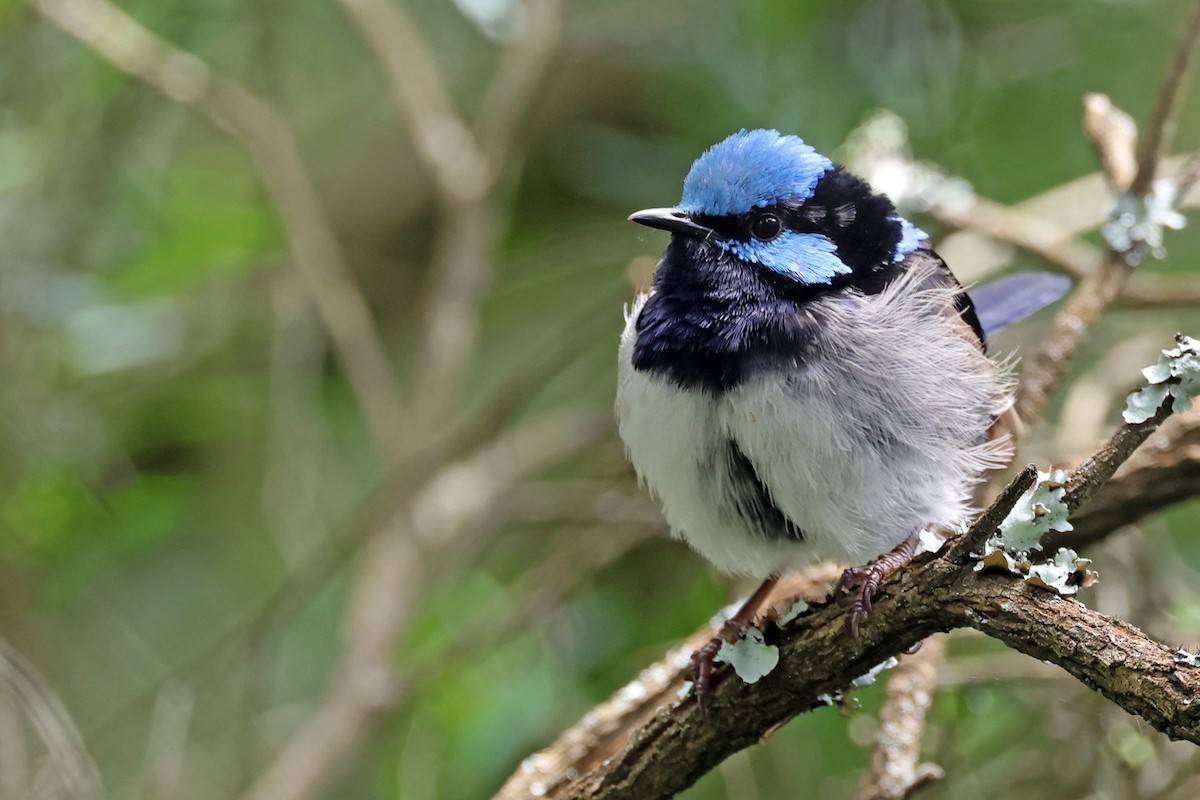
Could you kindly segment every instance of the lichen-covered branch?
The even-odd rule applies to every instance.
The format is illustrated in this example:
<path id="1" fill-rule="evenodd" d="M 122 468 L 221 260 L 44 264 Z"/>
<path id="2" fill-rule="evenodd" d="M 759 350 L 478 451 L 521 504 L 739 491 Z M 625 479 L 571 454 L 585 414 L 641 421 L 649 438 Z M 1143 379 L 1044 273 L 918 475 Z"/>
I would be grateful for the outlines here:
<path id="1" fill-rule="evenodd" d="M 780 648 L 780 667 L 751 687 L 731 677 L 712 689 L 706 718 L 691 700 L 678 701 L 667 689 L 685 668 L 679 655 L 648 670 L 657 677 L 656 712 L 646 720 L 631 729 L 608 729 L 601 738 L 609 755 L 590 768 L 591 750 L 563 771 L 547 772 L 561 743 L 529 759 L 496 797 L 508 800 L 538 796 L 554 798 L 665 798 L 677 793 L 732 753 L 758 742 L 772 729 L 797 714 L 826 704 L 853 680 L 932 633 L 958 627 L 973 627 L 1028 655 L 1057 664 L 1084 683 L 1172 737 L 1200 743 L 1200 710 L 1193 701 L 1200 689 L 1200 669 L 1176 664 L 1173 649 L 1154 641 L 1134 627 L 1085 608 L 1077 602 L 1002 574 L 974 573 L 971 566 L 928 555 L 886 582 L 858 643 L 845 634 L 845 609 L 841 602 L 820 606 L 791 623 L 773 642 Z M 588 740 L 588 719 L 568 734 L 573 741 Z M 617 696 L 639 697 L 643 687 L 636 682 Z"/>
<path id="2" fill-rule="evenodd" d="M 1073 530 L 1065 533 L 1051 533 L 1042 541 L 1047 552 L 1054 552 L 1060 547 L 1071 547 L 1078 550 L 1102 539 L 1114 531 L 1170 506 L 1200 495 L 1200 406 L 1186 413 L 1173 416 L 1160 426 L 1114 475 L 1113 479 L 1098 492 L 1079 513 L 1072 516 Z"/>
<path id="3" fill-rule="evenodd" d="M 592 769 L 580 769 L 577 779 L 569 778 L 574 765 L 553 774 L 544 771 L 560 744 L 529 760 L 496 797 L 508 800 L 538 796 L 557 798 L 665 798 L 677 793 L 732 753 L 758 742 L 772 729 L 797 714 L 825 705 L 855 678 L 935 632 L 960 627 L 973 627 L 1028 655 L 1057 664 L 1084 683 L 1170 736 L 1200 743 L 1200 710 L 1193 701 L 1200 689 L 1200 669 L 1175 664 L 1173 649 L 1154 641 L 1134 627 L 1085 608 L 1077 602 L 1002 574 L 975 574 L 970 566 L 928 556 L 885 583 L 860 641 L 853 642 L 845 632 L 845 608 L 839 603 L 822 606 L 794 621 L 774 642 L 780 649 L 780 667 L 751 687 L 729 678 L 712 690 L 706 719 L 691 700 L 678 701 L 672 693 L 659 689 L 657 713 L 633 729 L 607 730 L 602 738 L 610 755 Z M 662 688 L 675 685 L 667 676 L 685 669 L 678 654 L 672 662 L 662 662 L 649 670 Z M 634 683 L 618 696 L 639 696 L 641 685 Z M 575 741 L 588 739 L 586 729 L 569 732 Z M 576 764 L 591 761 L 590 751 Z M 619 737 L 624 747 L 613 747 Z"/>

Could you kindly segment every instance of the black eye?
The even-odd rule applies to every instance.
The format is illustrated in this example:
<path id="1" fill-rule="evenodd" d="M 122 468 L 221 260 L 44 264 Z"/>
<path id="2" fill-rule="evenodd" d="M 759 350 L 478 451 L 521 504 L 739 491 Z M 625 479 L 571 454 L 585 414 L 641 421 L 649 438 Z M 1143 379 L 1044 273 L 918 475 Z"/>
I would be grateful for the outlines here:
<path id="1" fill-rule="evenodd" d="M 751 221 L 750 230 L 751 234 L 757 239 L 765 241 L 775 238 L 781 231 L 783 227 L 783 223 L 776 214 L 768 212 L 760 214 Z"/>

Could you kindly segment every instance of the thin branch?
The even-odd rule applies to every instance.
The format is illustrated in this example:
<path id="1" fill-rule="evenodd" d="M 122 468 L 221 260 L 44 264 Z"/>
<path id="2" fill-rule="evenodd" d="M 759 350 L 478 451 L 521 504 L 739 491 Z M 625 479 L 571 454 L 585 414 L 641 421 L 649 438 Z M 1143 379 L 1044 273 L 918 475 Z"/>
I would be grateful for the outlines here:
<path id="1" fill-rule="evenodd" d="M 81 799 L 102 798 L 105 794 L 99 771 L 84 744 L 73 719 L 50 685 L 33 664 L 4 639 L 0 639 L 0 690 L 14 701 L 42 742 L 47 755 L 47 781 L 54 785 L 43 795 L 31 790 L 31 796 L 61 796 Z"/>
<path id="2" fill-rule="evenodd" d="M 1194 310 L 1200 306 L 1200 282 L 1190 277 L 1175 276 L 1147 273 L 1139 273 L 1131 277 L 1115 304 L 1119 307 L 1129 309 L 1157 309 L 1176 308 Z"/>
<path id="3" fill-rule="evenodd" d="M 17 695 L 7 683 L 0 681 L 0 797 L 28 797 L 30 780 L 30 743 Z"/>
<path id="4" fill-rule="evenodd" d="M 1103 312 L 1120 294 L 1132 269 L 1120 254 L 1110 252 L 1100 269 L 1085 277 L 1068 299 L 1064 306 L 1055 316 L 1051 330 L 1039 352 L 1029 361 L 1015 399 L 1014 406 L 1019 417 L 1027 426 L 1037 420 L 1053 388 L 1058 384 L 1087 333 Z"/>
<path id="5" fill-rule="evenodd" d="M 1159 88 L 1154 108 L 1149 119 L 1139 155 L 1137 172 L 1129 187 L 1130 194 L 1141 197 L 1148 193 L 1155 178 L 1160 163 L 1169 153 L 1175 135 L 1177 113 L 1188 82 L 1190 64 L 1195 53 L 1197 42 L 1200 38 L 1200 2 L 1194 2 L 1187 20 L 1179 35 L 1167 65 L 1164 78 Z"/>
<path id="6" fill-rule="evenodd" d="M 528 0 L 524 6 L 526 15 L 522 31 L 503 53 L 500 64 L 477 112 L 474 130 L 494 174 L 498 174 L 507 160 L 520 123 L 526 114 L 562 34 L 564 0 Z"/>
<path id="7" fill-rule="evenodd" d="M 1114 531 L 1168 507 L 1200 495 L 1200 408 L 1167 420 L 1115 474 L 1113 479 L 1095 496 L 1081 512 L 1072 516 L 1073 530 L 1060 534 L 1052 533 L 1042 541 L 1045 552 L 1056 552 L 1059 547 L 1069 547 L 1080 550 L 1104 538 Z"/>
<path id="8" fill-rule="evenodd" d="M 1135 154 L 1137 141 L 1137 125 L 1128 114 L 1115 106 L 1107 95 L 1100 93 L 1090 93 L 1084 96 L 1083 124 L 1085 133 L 1095 148 L 1110 188 L 1116 193 L 1128 190 L 1133 181 L 1138 169 L 1137 159 Z"/>
<path id="9" fill-rule="evenodd" d="M 934 202 L 926 213 L 960 229 L 937 244 L 939 252 L 953 264 L 970 263 L 978 275 L 989 273 L 1003 266 L 1007 257 L 993 249 L 982 250 L 978 240 L 995 240 L 1036 255 L 1069 274 L 1080 274 L 1079 269 L 1090 264 L 1097 268 L 1104 255 L 1080 237 L 1105 223 L 1111 213 L 1111 191 L 1103 172 L 1096 172 L 1061 184 L 1009 207 L 999 207 L 1016 215 L 993 216 L 987 206 L 995 202 L 986 200 L 980 210 L 982 218 L 978 225 L 967 211 L 974 207 L 975 195 L 961 191 L 962 182 L 949 178 L 942 178 L 957 188 L 948 194 L 945 202 Z M 1200 169 L 1200 152 L 1190 157 L 1176 156 L 1164 159 L 1162 168 L 1179 172 L 1181 182 L 1189 176 L 1191 169 Z M 1187 209 L 1200 207 L 1200 192 L 1189 186 L 1179 193 L 1180 208 Z M 1071 240 L 1071 248 L 1087 254 L 1085 258 L 1061 257 L 1060 240 Z M 961 257 L 969 253 L 970 261 Z"/>
<path id="10" fill-rule="evenodd" d="M 1104 257 L 1101 252 L 1044 217 L 1036 216 L 1014 206 L 1007 206 L 973 194 L 968 202 L 942 203 L 934 204 L 929 210 L 930 215 L 943 222 L 962 230 L 969 230 L 1022 249 L 1075 276 L 1082 277 L 1096 271 Z"/>
<path id="11" fill-rule="evenodd" d="M 1117 470 L 1132 454 L 1172 413 L 1173 400 L 1169 395 L 1152 418 L 1140 423 L 1127 423 L 1121 426 L 1099 450 L 1071 471 L 1065 486 L 1063 501 L 1072 513 L 1087 503 L 1093 495 L 1103 487 Z"/>
<path id="12" fill-rule="evenodd" d="M 339 0 L 369 46 L 384 71 L 394 104 L 407 120 L 418 156 L 434 173 L 439 194 L 456 204 L 466 204 L 475 201 L 485 193 L 492 180 L 486 160 L 468 126 L 455 108 L 433 53 L 403 6 L 394 0 Z"/>
<path id="13" fill-rule="evenodd" d="M 506 44 L 498 70 L 486 91 L 475 130 L 454 107 L 433 54 L 403 6 L 392 0 L 340 0 L 380 63 L 397 107 L 406 117 L 417 152 L 435 174 L 438 216 L 413 384 L 421 389 L 410 398 L 412 429 L 419 432 L 439 426 L 451 408 L 456 388 L 474 348 L 478 326 L 478 308 L 491 279 L 491 254 L 498 218 L 493 191 L 508 165 L 516 129 L 523 118 L 561 36 L 562 0 L 537 0 L 528 4 L 524 31 Z"/>
<path id="14" fill-rule="evenodd" d="M 986 541 L 996 530 L 1020 497 L 1037 482 L 1038 471 L 1035 465 L 1029 464 L 1024 467 L 1010 482 L 987 509 L 975 519 L 965 534 L 948 544 L 947 558 L 962 559 L 969 558 L 971 553 L 980 550 Z"/>
<path id="15" fill-rule="evenodd" d="M 193 106 L 249 149 L 281 221 L 297 270 L 331 337 L 339 361 L 353 389 L 378 452 L 390 458 L 398 454 L 402 421 L 395 378 L 367 305 L 358 288 L 300 156 L 288 121 L 271 105 L 231 80 L 215 77 L 203 60 L 164 41 L 106 0 L 30 0 L 34 9 L 120 70 L 147 83 L 174 101 Z"/>
<path id="16" fill-rule="evenodd" d="M 1185 204 L 1192 189 L 1200 178 L 1200 153 L 1192 153 L 1178 171 L 1176 178 L 1178 185 L 1177 195 Z"/>
<path id="17" fill-rule="evenodd" d="M 918 652 L 902 656 L 899 664 L 889 677 L 885 702 L 880 712 L 878 740 L 869 768 L 861 777 L 857 800 L 906 800 L 922 787 L 945 776 L 941 768 L 931 764 L 918 764 L 926 715 L 938 685 L 938 665 L 944 654 L 944 637 L 936 635 L 925 640 Z"/>

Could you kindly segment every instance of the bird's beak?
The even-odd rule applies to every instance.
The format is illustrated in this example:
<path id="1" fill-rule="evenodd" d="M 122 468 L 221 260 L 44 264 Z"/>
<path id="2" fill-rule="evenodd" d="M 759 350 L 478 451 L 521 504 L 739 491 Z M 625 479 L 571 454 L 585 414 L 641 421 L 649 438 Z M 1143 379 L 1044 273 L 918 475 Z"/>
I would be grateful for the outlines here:
<path id="1" fill-rule="evenodd" d="M 649 227 L 698 238 L 705 238 L 715 235 L 713 230 L 694 221 L 688 213 L 678 208 L 653 208 L 635 212 L 628 217 L 629 220 Z"/>

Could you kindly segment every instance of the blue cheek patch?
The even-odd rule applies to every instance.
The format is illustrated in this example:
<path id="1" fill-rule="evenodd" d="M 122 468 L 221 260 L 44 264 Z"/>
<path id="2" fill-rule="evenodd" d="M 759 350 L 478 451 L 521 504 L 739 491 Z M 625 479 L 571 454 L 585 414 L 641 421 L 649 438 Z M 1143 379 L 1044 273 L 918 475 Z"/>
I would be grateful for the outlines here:
<path id="1" fill-rule="evenodd" d="M 836 245 L 828 238 L 820 234 L 785 231 L 770 241 L 758 241 L 720 240 L 713 243 L 743 260 L 758 264 L 775 272 L 808 284 L 830 283 L 834 276 L 851 273 L 851 269 L 836 256 Z"/>
<path id="2" fill-rule="evenodd" d="M 901 224 L 901 238 L 896 247 L 893 263 L 902 261 L 906 255 L 926 243 L 928 236 L 925 232 L 913 225 L 905 219 L 897 216 L 893 218 Z"/>

